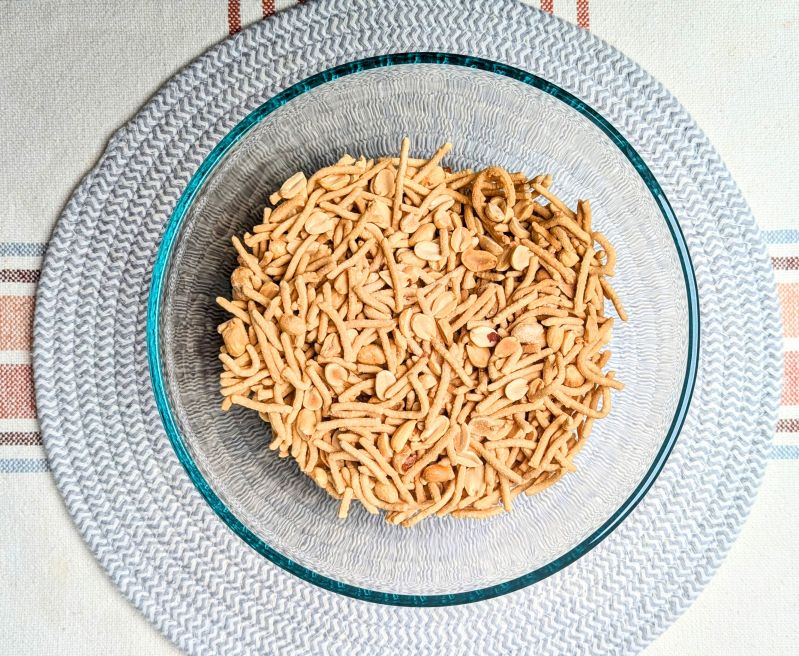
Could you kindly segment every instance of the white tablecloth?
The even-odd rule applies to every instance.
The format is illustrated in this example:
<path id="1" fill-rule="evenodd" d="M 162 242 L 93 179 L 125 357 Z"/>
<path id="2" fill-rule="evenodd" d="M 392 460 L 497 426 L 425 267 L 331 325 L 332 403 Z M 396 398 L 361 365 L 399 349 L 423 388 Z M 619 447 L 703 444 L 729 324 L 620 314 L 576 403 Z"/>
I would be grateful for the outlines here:
<path id="1" fill-rule="evenodd" d="M 0 582 L 0 654 L 170 654 L 176 651 L 113 587 L 80 539 L 47 470 L 36 424 L 30 376 L 30 322 L 41 254 L 59 212 L 82 175 L 91 168 L 113 130 L 125 122 L 166 79 L 229 32 L 289 5 L 293 0 L 234 0 L 17 2 L 0 0 L 0 134 L 2 146 L 0 185 Z M 679 98 L 711 138 L 743 190 L 769 241 L 783 307 L 786 348 L 786 379 L 774 453 L 752 515 L 720 571 L 690 610 L 646 651 L 647 656 L 696 654 L 787 655 L 799 651 L 799 561 L 796 557 L 799 534 L 799 310 L 799 120 L 795 100 L 799 66 L 799 1 L 785 0 L 757 3 L 746 0 L 533 0 L 536 4 L 595 32 L 644 66 Z"/>

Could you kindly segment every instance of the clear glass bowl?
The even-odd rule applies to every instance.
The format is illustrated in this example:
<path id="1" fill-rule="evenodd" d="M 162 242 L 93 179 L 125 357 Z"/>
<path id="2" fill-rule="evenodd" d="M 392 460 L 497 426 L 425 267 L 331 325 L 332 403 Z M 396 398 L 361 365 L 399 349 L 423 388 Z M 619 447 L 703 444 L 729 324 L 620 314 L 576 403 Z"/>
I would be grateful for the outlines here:
<path id="1" fill-rule="evenodd" d="M 527 73 L 494 62 L 452 55 L 418 53 L 380 57 L 340 66 L 303 81 L 266 102 L 232 130 L 205 160 L 182 196 L 169 223 L 156 260 L 148 311 L 148 341 L 153 387 L 167 433 L 190 477 L 223 521 L 248 544 L 276 564 L 313 583 L 361 599 L 400 605 L 447 605 L 490 598 L 536 582 L 574 561 L 607 536 L 646 494 L 673 447 L 689 403 L 696 370 L 699 329 L 695 280 L 680 228 L 659 185 L 635 151 L 605 119 L 559 87 Z M 409 530 L 387 524 L 355 504 L 347 522 L 336 519 L 336 504 L 293 464 L 268 450 L 269 428 L 250 410 L 219 411 L 217 326 L 225 317 L 213 298 L 229 294 L 229 275 L 235 263 L 229 236 L 244 232 L 258 221 L 268 195 L 296 170 L 311 172 L 334 161 L 343 153 L 372 156 L 397 153 L 402 136 L 411 136 L 413 157 L 429 155 L 445 140 L 455 145 L 446 163 L 455 168 L 499 164 L 511 170 L 554 174 L 554 190 L 573 207 L 578 197 L 591 199 L 596 224 L 619 249 L 615 285 L 631 317 L 614 328 L 611 365 L 627 388 L 614 394 L 611 416 L 597 423 L 588 443 L 576 459 L 578 470 L 538 496 L 518 498 L 513 511 L 483 522 L 433 518 Z"/>

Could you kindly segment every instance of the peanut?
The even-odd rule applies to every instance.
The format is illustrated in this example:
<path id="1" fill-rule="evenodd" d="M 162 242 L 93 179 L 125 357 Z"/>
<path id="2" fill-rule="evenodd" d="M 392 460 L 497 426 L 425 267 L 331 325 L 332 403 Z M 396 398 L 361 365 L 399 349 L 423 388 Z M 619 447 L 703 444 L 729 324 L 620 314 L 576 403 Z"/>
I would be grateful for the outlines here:
<path id="1" fill-rule="evenodd" d="M 395 175 L 391 170 L 384 168 L 371 180 L 371 189 L 372 193 L 389 198 L 393 197 L 395 188 Z"/>
<path id="2" fill-rule="evenodd" d="M 457 304 L 457 300 L 455 296 L 452 292 L 444 292 L 437 297 L 432 303 L 431 308 L 433 315 L 437 318 L 445 317 L 454 309 Z"/>
<path id="3" fill-rule="evenodd" d="M 529 385 L 526 380 L 519 378 L 510 382 L 505 386 L 504 391 L 505 396 L 512 401 L 517 401 L 525 397 L 528 391 Z"/>
<path id="4" fill-rule="evenodd" d="M 326 471 L 320 467 L 316 467 L 313 471 L 313 476 L 314 480 L 319 487 L 324 488 L 328 485 L 328 476 Z"/>
<path id="5" fill-rule="evenodd" d="M 430 483 L 444 482 L 455 479 L 455 475 L 451 467 L 439 464 L 431 464 L 424 469 L 422 473 L 422 478 Z"/>
<path id="6" fill-rule="evenodd" d="M 580 258 L 575 251 L 562 251 L 558 256 L 559 261 L 568 268 L 574 267 L 580 260 Z"/>
<path id="7" fill-rule="evenodd" d="M 416 427 L 416 421 L 412 420 L 408 420 L 395 430 L 390 442 L 391 447 L 394 452 L 398 453 L 404 449 Z"/>
<path id="8" fill-rule="evenodd" d="M 495 204 L 491 203 L 486 206 L 485 211 L 486 216 L 491 220 L 497 223 L 501 223 L 505 221 L 505 214 L 502 209 Z"/>
<path id="9" fill-rule="evenodd" d="M 516 337 L 508 336 L 499 341 L 494 350 L 494 356 L 500 358 L 505 358 L 518 353 L 521 353 L 521 346 L 519 341 Z"/>
<path id="10" fill-rule="evenodd" d="M 421 313 L 413 314 L 411 321 L 411 326 L 416 336 L 420 339 L 426 341 L 430 341 L 434 339 L 436 335 L 436 327 L 435 320 L 428 315 Z"/>
<path id="11" fill-rule="evenodd" d="M 430 211 L 442 208 L 447 208 L 451 207 L 454 203 L 454 199 L 444 194 L 439 194 L 433 198 L 430 202 L 428 207 Z"/>
<path id="12" fill-rule="evenodd" d="M 461 253 L 471 247 L 472 243 L 472 234 L 466 227 L 459 227 L 454 229 L 450 237 L 450 248 L 457 253 Z"/>
<path id="13" fill-rule="evenodd" d="M 426 223 L 415 230 L 408 240 L 409 245 L 413 247 L 420 242 L 425 241 L 431 241 L 435 239 L 436 231 L 435 225 L 431 223 Z"/>
<path id="14" fill-rule="evenodd" d="M 451 230 L 453 227 L 453 223 L 452 216 L 447 208 L 443 207 L 439 207 L 434 213 L 433 222 L 434 226 L 440 230 Z"/>
<path id="15" fill-rule="evenodd" d="M 386 400 L 386 390 L 397 381 L 396 376 L 390 371 L 384 370 L 377 373 L 375 377 L 375 395 L 381 400 Z"/>
<path id="16" fill-rule="evenodd" d="M 532 216 L 534 207 L 533 202 L 529 199 L 521 199 L 514 205 L 514 214 L 519 221 L 528 221 Z"/>
<path id="17" fill-rule="evenodd" d="M 305 325 L 301 318 L 294 315 L 284 314 L 279 321 L 280 329 L 293 336 L 302 335 L 305 331 Z"/>
<path id="18" fill-rule="evenodd" d="M 468 471 L 464 485 L 464 489 L 469 496 L 476 496 L 480 490 L 484 483 L 484 475 L 482 466 L 480 467 L 471 469 Z"/>
<path id="19" fill-rule="evenodd" d="M 555 351 L 559 350 L 563 342 L 564 336 L 564 331 L 562 327 L 557 325 L 548 328 L 546 332 L 546 342 L 547 346 Z"/>
<path id="20" fill-rule="evenodd" d="M 500 336 L 492 326 L 478 326 L 469 331 L 469 338 L 474 346 L 486 348 L 494 346 L 500 341 Z"/>
<path id="21" fill-rule="evenodd" d="M 420 382 L 424 389 L 428 390 L 433 388 L 438 384 L 438 379 L 434 375 L 430 374 L 424 374 L 419 377 Z"/>
<path id="22" fill-rule="evenodd" d="M 296 426 L 300 433 L 306 437 L 313 434 L 317 423 L 315 412 L 304 407 L 298 414 Z"/>
<path id="23" fill-rule="evenodd" d="M 359 351 L 356 357 L 357 362 L 368 365 L 382 365 L 386 363 L 385 355 L 381 347 L 376 344 L 369 344 L 362 347 Z"/>
<path id="24" fill-rule="evenodd" d="M 510 264 L 516 271 L 524 271 L 529 265 L 532 255 L 531 251 L 525 246 L 521 245 L 516 245 L 512 250 L 510 256 Z"/>
<path id="25" fill-rule="evenodd" d="M 235 317 L 224 324 L 221 333 L 228 354 L 235 358 L 243 354 L 247 345 L 249 344 L 249 339 L 243 321 L 236 317 Z"/>
<path id="26" fill-rule="evenodd" d="M 330 363 L 324 367 L 324 376 L 327 383 L 336 390 L 341 389 L 346 382 L 348 377 L 348 373 L 346 369 L 337 363 Z"/>
<path id="27" fill-rule="evenodd" d="M 456 453 L 462 454 L 468 450 L 470 442 L 470 430 L 467 424 L 461 424 L 458 431 L 455 436 L 453 444 Z"/>
<path id="28" fill-rule="evenodd" d="M 566 368 L 565 377 L 564 382 L 566 386 L 573 387 L 580 387 L 585 381 L 584 377 L 579 371 L 576 366 L 570 364 Z"/>
<path id="29" fill-rule="evenodd" d="M 437 440 L 445 434 L 449 428 L 450 422 L 447 417 L 440 415 L 430 420 L 427 426 L 420 436 L 420 441 Z"/>
<path id="30" fill-rule="evenodd" d="M 244 289 L 253 287 L 252 281 L 253 273 L 248 267 L 237 267 L 231 275 L 231 285 L 234 299 L 239 300 L 245 300 L 248 298 L 244 293 Z"/>
<path id="31" fill-rule="evenodd" d="M 437 260 L 441 258 L 440 246 L 437 242 L 429 241 L 420 241 L 415 244 L 413 254 L 421 260 L 429 262 Z"/>
<path id="32" fill-rule="evenodd" d="M 481 272 L 489 270 L 495 267 L 498 261 L 497 257 L 491 253 L 483 250 L 478 250 L 470 247 L 461 254 L 461 261 L 468 270 L 475 272 Z"/>
<path id="33" fill-rule="evenodd" d="M 511 331 L 511 335 L 517 339 L 523 345 L 533 344 L 542 349 L 546 342 L 544 328 L 536 321 L 530 321 L 515 325 Z"/>
<path id="34" fill-rule="evenodd" d="M 398 503 L 399 495 L 395 486 L 390 483 L 385 483 L 378 481 L 374 487 L 374 492 L 378 499 L 390 504 Z"/>
<path id="35" fill-rule="evenodd" d="M 303 172 L 298 172 L 286 180 L 280 188 L 280 196 L 285 199 L 291 199 L 293 198 L 302 192 L 304 193 L 307 185 L 307 180 Z"/>
<path id="36" fill-rule="evenodd" d="M 419 458 L 418 453 L 412 453 L 408 447 L 406 447 L 397 453 L 392 460 L 392 464 L 395 470 L 401 474 L 403 474 L 407 472 Z"/>
<path id="37" fill-rule="evenodd" d="M 467 344 L 465 348 L 469 360 L 474 367 L 481 368 L 487 367 L 491 356 L 491 350 L 487 347 L 476 346 L 473 344 Z"/>
<path id="38" fill-rule="evenodd" d="M 320 410 L 323 404 L 323 400 L 319 391 L 315 388 L 311 388 L 305 392 L 303 399 L 303 407 L 313 411 Z"/>
<path id="39" fill-rule="evenodd" d="M 312 212 L 305 222 L 304 229 L 311 235 L 318 235 L 328 233 L 332 231 L 335 224 L 334 217 L 321 210 Z"/>
<path id="40" fill-rule="evenodd" d="M 332 174 L 319 179 L 320 186 L 329 191 L 334 191 L 345 187 L 350 181 L 350 176 L 345 174 Z"/>
<path id="41" fill-rule="evenodd" d="M 428 174 L 425 180 L 426 184 L 431 187 L 435 187 L 444 182 L 445 176 L 445 172 L 441 166 L 435 166 Z"/>
<path id="42" fill-rule="evenodd" d="M 418 216 L 414 214 L 407 214 L 400 220 L 400 229 L 407 234 L 411 234 L 415 232 L 420 226 L 420 222 Z"/>
<path id="43" fill-rule="evenodd" d="M 502 420 L 489 417 L 476 416 L 471 419 L 468 425 L 470 430 L 470 433 L 479 437 L 488 437 L 505 427 L 505 422 Z"/>
<path id="44" fill-rule="evenodd" d="M 375 225 L 385 230 L 391 226 L 391 209 L 386 204 L 379 200 L 374 200 L 369 206 L 369 215 Z"/>

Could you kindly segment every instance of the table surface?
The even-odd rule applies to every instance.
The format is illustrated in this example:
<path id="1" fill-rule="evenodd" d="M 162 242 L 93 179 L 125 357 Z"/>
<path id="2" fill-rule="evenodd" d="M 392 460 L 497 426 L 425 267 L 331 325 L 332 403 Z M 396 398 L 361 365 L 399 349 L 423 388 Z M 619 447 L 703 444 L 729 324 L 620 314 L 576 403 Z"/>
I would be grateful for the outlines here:
<path id="1" fill-rule="evenodd" d="M 47 469 L 35 417 L 30 364 L 30 327 L 41 256 L 60 209 L 81 177 L 91 168 L 109 138 L 172 74 L 231 32 L 292 4 L 294 0 L 222 0 L 54 2 L 0 0 L 0 135 L 4 149 L 0 179 L 0 581 L 0 654 L 172 654 L 177 652 L 112 586 L 74 528 Z M 799 65 L 799 1 L 784 0 L 753 4 L 750 0 L 532 0 L 537 5 L 589 29 L 633 58 L 670 89 L 691 113 L 720 152 L 753 209 L 768 241 L 783 309 L 786 381 L 773 453 L 753 512 L 720 570 L 692 607 L 645 652 L 649 656 L 697 654 L 767 654 L 776 656 L 796 653 L 799 610 L 799 503 L 799 353 L 799 115 L 794 107 Z"/>

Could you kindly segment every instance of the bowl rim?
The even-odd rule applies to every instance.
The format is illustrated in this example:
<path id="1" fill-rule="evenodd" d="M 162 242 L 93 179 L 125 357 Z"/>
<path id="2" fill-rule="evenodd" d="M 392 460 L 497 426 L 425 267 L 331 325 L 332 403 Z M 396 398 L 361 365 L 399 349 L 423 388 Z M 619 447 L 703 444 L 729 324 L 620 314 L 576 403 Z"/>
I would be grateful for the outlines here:
<path id="1" fill-rule="evenodd" d="M 257 552 L 279 567 L 321 588 L 360 600 L 396 606 L 423 607 L 456 605 L 491 599 L 520 589 L 549 577 L 589 552 L 613 532 L 641 501 L 657 479 L 674 447 L 689 409 L 697 376 L 700 345 L 700 318 L 696 276 L 683 233 L 672 207 L 658 181 L 635 149 L 608 120 L 586 103 L 559 86 L 527 71 L 487 59 L 458 54 L 435 52 L 407 52 L 370 57 L 335 66 L 304 79 L 280 92 L 256 108 L 230 130 L 206 157 L 192 177 L 169 218 L 155 260 L 148 299 L 146 328 L 149 370 L 157 407 L 172 447 L 190 479 L 213 510 L 230 529 Z M 676 409 L 663 441 L 649 468 L 631 494 L 609 518 L 587 538 L 549 563 L 519 577 L 483 588 L 450 594 L 410 595 L 371 590 L 332 579 L 295 562 L 268 545 L 237 517 L 214 491 L 196 465 L 177 426 L 166 390 L 162 367 L 159 321 L 166 277 L 177 235 L 200 190 L 226 154 L 266 117 L 299 95 L 336 79 L 372 69 L 411 64 L 434 64 L 466 67 L 494 73 L 527 84 L 567 104 L 596 125 L 619 148 L 641 177 L 662 214 L 676 248 L 687 294 L 688 336 L 685 376 Z"/>

